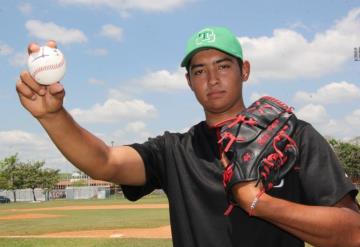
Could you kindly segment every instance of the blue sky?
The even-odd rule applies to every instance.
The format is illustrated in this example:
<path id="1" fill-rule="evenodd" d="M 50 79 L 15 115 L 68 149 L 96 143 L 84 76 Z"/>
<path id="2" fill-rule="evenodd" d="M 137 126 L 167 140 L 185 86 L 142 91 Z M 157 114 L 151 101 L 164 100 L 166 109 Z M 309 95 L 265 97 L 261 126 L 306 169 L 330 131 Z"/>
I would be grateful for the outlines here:
<path id="1" fill-rule="evenodd" d="M 321 134 L 339 139 L 350 139 L 360 135 L 360 61 L 355 61 L 354 48 L 360 49 L 360 0 L 318 1 L 210 1 L 202 0 L 62 0 L 40 1 L 2 1 L 0 8 L 0 111 L 3 117 L 0 123 L 0 159 L 17 152 L 21 160 L 45 160 L 46 166 L 72 172 L 75 168 L 66 161 L 50 141 L 45 132 L 34 118 L 21 107 L 15 89 L 15 84 L 20 72 L 26 68 L 27 55 L 26 48 L 31 40 L 43 45 L 47 39 L 57 39 L 59 48 L 65 55 L 68 66 L 63 83 L 66 90 L 65 107 L 81 125 L 95 134 L 107 143 L 117 145 L 145 141 L 147 137 L 159 135 L 166 130 L 183 132 L 194 124 L 204 119 L 203 111 L 188 88 L 180 62 L 183 57 L 186 42 L 192 33 L 208 26 L 226 26 L 236 34 L 243 46 L 245 58 L 252 64 L 250 79 L 244 86 L 245 101 L 247 105 L 264 94 L 276 97 L 295 107 L 297 116 L 313 124 Z"/>

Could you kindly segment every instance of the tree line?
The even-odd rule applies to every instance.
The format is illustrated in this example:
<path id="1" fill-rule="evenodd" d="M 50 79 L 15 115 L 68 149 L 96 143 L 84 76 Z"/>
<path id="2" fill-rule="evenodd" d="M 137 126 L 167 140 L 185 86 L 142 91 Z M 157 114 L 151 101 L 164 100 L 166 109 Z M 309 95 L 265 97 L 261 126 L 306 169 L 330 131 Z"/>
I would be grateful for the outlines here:
<path id="1" fill-rule="evenodd" d="M 353 144 L 348 142 L 343 142 L 333 139 L 332 138 L 329 142 L 339 159 L 343 165 L 346 173 L 352 179 L 354 183 L 360 184 L 360 145 Z"/>
<path id="2" fill-rule="evenodd" d="M 17 154 L 7 157 L 0 161 L 0 190 L 9 190 L 13 192 L 14 202 L 16 202 L 16 190 L 21 189 L 31 189 L 33 194 L 33 200 L 36 201 L 35 190 L 37 188 L 42 188 L 44 191 L 46 200 L 49 200 L 49 196 L 50 192 L 60 180 L 59 170 L 52 169 L 44 167 L 45 161 L 33 161 L 23 162 L 19 160 Z"/>
<path id="3" fill-rule="evenodd" d="M 16 201 L 16 195 L 15 191 L 18 189 L 32 189 L 34 202 L 36 201 L 35 188 L 44 188 L 46 200 L 49 200 L 50 191 L 54 188 L 61 178 L 60 170 L 57 170 L 44 167 L 45 161 L 23 162 L 19 160 L 17 154 L 15 154 L 0 161 L 0 190 L 9 190 L 13 192 L 14 197 L 14 201 Z M 348 176 L 352 179 L 354 183 L 360 184 L 360 146 L 355 144 L 339 141 L 332 138 L 329 142 L 342 164 Z"/>

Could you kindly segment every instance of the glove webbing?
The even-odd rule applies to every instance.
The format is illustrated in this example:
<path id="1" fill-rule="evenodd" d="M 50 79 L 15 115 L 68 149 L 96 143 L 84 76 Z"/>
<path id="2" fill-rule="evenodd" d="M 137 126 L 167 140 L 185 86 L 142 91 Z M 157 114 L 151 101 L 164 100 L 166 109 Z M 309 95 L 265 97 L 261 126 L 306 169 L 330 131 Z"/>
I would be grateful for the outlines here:
<path id="1" fill-rule="evenodd" d="M 266 183 L 266 182 L 271 171 L 271 169 L 278 168 L 279 168 L 284 165 L 287 161 L 288 160 L 288 156 L 282 151 L 277 147 L 277 143 L 284 139 L 288 142 L 284 149 L 285 150 L 296 147 L 296 143 L 295 142 L 290 136 L 285 133 L 285 130 L 289 127 L 285 125 L 281 131 L 274 137 L 272 144 L 275 151 L 275 153 L 271 153 L 265 158 L 261 161 L 263 171 L 260 172 L 260 176 L 258 180 L 256 186 L 262 179 L 264 187 L 266 191 L 271 189 L 273 187 L 273 183 L 272 182 Z M 276 170 L 279 171 L 279 169 Z"/>

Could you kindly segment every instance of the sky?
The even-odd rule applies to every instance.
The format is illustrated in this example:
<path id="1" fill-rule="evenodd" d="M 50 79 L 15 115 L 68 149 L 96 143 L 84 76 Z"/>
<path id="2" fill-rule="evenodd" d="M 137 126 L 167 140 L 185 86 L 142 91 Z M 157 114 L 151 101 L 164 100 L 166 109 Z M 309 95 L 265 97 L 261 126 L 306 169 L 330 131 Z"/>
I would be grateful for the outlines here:
<path id="1" fill-rule="evenodd" d="M 67 64 L 67 72 L 62 82 L 66 91 L 64 106 L 78 123 L 110 145 L 121 145 L 147 141 L 148 137 L 160 135 L 166 131 L 183 132 L 204 119 L 204 113 L 187 84 L 184 71 L 180 66 L 188 37 L 207 26 L 224 26 L 233 31 L 241 42 L 245 59 L 251 63 L 250 79 L 244 85 L 244 99 L 247 106 L 263 95 L 271 95 L 294 107 L 297 117 L 310 122 L 322 135 L 342 140 L 348 140 L 360 135 L 360 60 L 360 18 L 360 0 L 336 0 L 302 1 L 282 0 L 264 1 L 232 0 L 226 1 L 198 0 L 62 0 L 12 1 L 0 0 L 0 112 L 2 116 L 0 123 L 0 160 L 16 153 L 21 161 L 44 160 L 45 166 L 67 172 L 76 170 L 54 146 L 38 122 L 21 106 L 15 88 L 20 72 L 26 70 L 27 56 L 26 50 L 28 43 L 33 42 L 44 45 L 46 40 L 53 39 L 58 42 L 58 48 L 64 53 Z"/>

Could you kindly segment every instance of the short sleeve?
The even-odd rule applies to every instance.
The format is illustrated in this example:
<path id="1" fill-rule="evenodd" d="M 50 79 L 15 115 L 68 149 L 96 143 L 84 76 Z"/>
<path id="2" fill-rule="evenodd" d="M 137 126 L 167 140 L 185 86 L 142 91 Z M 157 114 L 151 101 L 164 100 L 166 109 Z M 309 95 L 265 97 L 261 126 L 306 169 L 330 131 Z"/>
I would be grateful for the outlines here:
<path id="1" fill-rule="evenodd" d="M 300 179 L 305 197 L 306 203 L 310 205 L 318 205 L 331 206 L 335 204 L 346 195 L 349 194 L 355 197 L 358 192 L 350 179 L 346 174 L 338 158 L 329 144 L 310 124 L 307 124 L 297 132 L 297 140 L 299 148 L 299 153 Z"/>
<path id="2" fill-rule="evenodd" d="M 142 144 L 137 143 L 129 145 L 137 151 L 141 157 L 145 165 L 146 181 L 145 185 L 141 186 L 120 185 L 126 198 L 132 201 L 135 201 L 157 189 L 163 188 L 163 179 L 164 157 L 164 136 L 159 136 L 155 138 L 150 138 L 149 140 Z"/>

